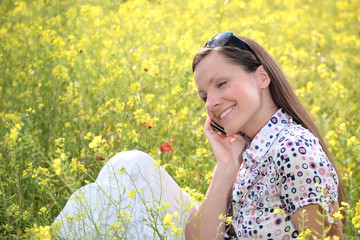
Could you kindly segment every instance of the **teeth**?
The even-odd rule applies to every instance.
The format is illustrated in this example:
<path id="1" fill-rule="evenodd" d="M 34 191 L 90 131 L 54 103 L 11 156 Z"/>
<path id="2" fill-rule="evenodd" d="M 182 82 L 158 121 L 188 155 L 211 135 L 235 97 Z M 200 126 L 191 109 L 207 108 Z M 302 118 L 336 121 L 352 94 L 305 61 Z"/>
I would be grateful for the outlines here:
<path id="1" fill-rule="evenodd" d="M 229 112 L 231 112 L 233 108 L 230 108 L 228 109 L 220 115 L 220 119 L 221 119 L 226 116 Z"/>

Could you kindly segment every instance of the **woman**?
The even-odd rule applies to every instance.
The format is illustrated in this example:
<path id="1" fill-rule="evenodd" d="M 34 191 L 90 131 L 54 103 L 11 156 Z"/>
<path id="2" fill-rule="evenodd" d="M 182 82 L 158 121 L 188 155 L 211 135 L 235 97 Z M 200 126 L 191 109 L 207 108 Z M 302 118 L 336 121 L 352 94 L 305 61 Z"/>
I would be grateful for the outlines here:
<path id="1" fill-rule="evenodd" d="M 141 239 L 178 238 L 182 237 L 180 229 L 185 228 L 185 239 L 261 238 L 266 239 L 286 239 L 295 238 L 302 229 L 310 228 L 315 236 L 321 236 L 325 227 L 332 225 L 327 235 L 336 235 L 342 238 L 342 225 L 338 219 L 332 220 L 331 214 L 338 211 L 342 196 L 342 189 L 328 152 L 313 122 L 295 96 L 281 71 L 266 51 L 252 40 L 245 38 L 237 38 L 231 33 L 222 33 L 215 36 L 196 54 L 193 64 L 194 76 L 200 98 L 205 102 L 207 112 L 209 116 L 205 124 L 204 132 L 210 143 L 217 161 L 213 176 L 205 198 L 200 207 L 192 203 L 191 199 L 151 157 L 139 151 L 122 152 L 115 156 L 104 166 L 95 182 L 84 187 L 75 192 L 54 222 L 55 232 L 59 238 L 82 239 L 86 237 L 93 239 L 118 237 L 126 239 Z M 218 216 L 232 216 L 232 223 L 225 227 L 223 218 Z M 212 123 L 222 126 L 217 130 Z M 318 210 L 323 213 L 324 217 L 317 214 Z"/>
<path id="2" fill-rule="evenodd" d="M 327 227 L 332 223 L 327 235 L 336 235 L 343 239 L 341 220 L 330 217 L 339 210 L 339 204 L 343 197 L 343 191 L 328 151 L 314 123 L 296 97 L 280 69 L 266 51 L 259 45 L 250 39 L 242 37 L 238 38 L 231 33 L 226 32 L 217 35 L 206 44 L 194 57 L 193 66 L 194 77 L 200 98 L 205 102 L 208 118 L 205 124 L 204 132 L 210 143 L 217 161 L 212 180 L 203 202 L 186 227 L 186 236 L 190 239 L 207 239 L 224 238 L 220 233 L 224 232 L 224 237 L 243 238 L 285 239 L 296 238 L 301 230 L 308 228 L 312 231 L 312 236 L 321 237 Z M 231 225 L 226 227 L 218 215 L 229 215 L 233 217 Z M 227 135 L 213 128 L 212 121 L 222 126 Z"/>

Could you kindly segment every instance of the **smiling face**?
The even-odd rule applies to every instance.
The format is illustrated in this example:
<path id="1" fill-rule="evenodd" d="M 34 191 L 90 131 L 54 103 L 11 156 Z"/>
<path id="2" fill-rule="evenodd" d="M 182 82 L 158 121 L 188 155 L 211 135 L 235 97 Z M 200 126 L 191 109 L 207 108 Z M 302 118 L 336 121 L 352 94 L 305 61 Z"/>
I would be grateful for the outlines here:
<path id="1" fill-rule="evenodd" d="M 205 103 L 208 115 L 216 122 L 222 126 L 228 134 L 233 134 L 242 132 L 252 139 L 256 134 L 266 123 L 269 119 L 277 110 L 273 102 L 268 88 L 270 80 L 264 68 L 261 65 L 255 72 L 249 73 L 245 71 L 242 66 L 231 63 L 221 53 L 215 52 L 211 52 L 200 61 L 197 65 L 194 72 L 194 77 L 199 96 Z"/>

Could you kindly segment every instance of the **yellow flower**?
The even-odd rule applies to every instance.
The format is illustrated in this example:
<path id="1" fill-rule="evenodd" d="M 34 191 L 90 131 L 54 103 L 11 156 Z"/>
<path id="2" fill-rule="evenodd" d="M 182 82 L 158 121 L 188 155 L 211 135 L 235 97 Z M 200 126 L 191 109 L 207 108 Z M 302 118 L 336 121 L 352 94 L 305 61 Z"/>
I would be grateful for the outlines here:
<path id="1" fill-rule="evenodd" d="M 51 229 L 52 231 L 56 232 L 60 230 L 63 223 L 62 221 L 56 221 L 56 222 L 52 224 Z"/>
<path id="2" fill-rule="evenodd" d="M 345 172 L 343 176 L 343 178 L 346 182 L 349 178 L 351 179 L 353 172 L 351 171 L 347 171 L 349 172 Z"/>
<path id="3" fill-rule="evenodd" d="M 101 136 L 95 136 L 93 140 L 89 143 L 89 148 L 93 149 L 96 148 L 103 143 L 104 140 L 103 140 Z"/>
<path id="4" fill-rule="evenodd" d="M 68 68 L 64 66 L 60 65 L 58 65 L 52 70 L 53 76 L 54 74 L 57 78 L 58 79 L 68 80 L 70 79 L 68 75 Z"/>
<path id="5" fill-rule="evenodd" d="M 70 170 L 71 172 L 75 172 L 80 171 L 86 173 L 87 171 L 87 170 L 84 166 L 84 165 L 80 163 L 77 159 L 78 158 L 72 158 L 71 161 L 70 165 L 71 169 Z"/>
<path id="6" fill-rule="evenodd" d="M 163 210 L 167 209 L 170 205 L 169 202 L 162 202 L 161 206 L 158 206 L 157 209 L 159 210 Z"/>
<path id="7" fill-rule="evenodd" d="M 31 213 L 27 210 L 25 210 L 22 215 L 24 216 L 22 216 L 23 220 L 27 220 L 29 218 L 30 214 Z"/>
<path id="8" fill-rule="evenodd" d="M 209 155 L 207 149 L 203 148 L 197 148 L 196 151 L 196 155 L 199 157 L 207 157 Z"/>
<path id="9" fill-rule="evenodd" d="M 82 194 L 78 194 L 71 197 L 71 199 L 75 200 L 75 202 L 81 201 L 81 200 L 85 198 L 86 197 Z"/>
<path id="10" fill-rule="evenodd" d="M 186 174 L 186 170 L 184 168 L 180 167 L 177 169 L 176 170 L 176 178 L 178 179 L 185 176 Z"/>
<path id="11" fill-rule="evenodd" d="M 129 216 L 131 214 L 128 212 L 119 212 L 118 216 L 122 218 L 126 216 Z"/>
<path id="12" fill-rule="evenodd" d="M 220 214 L 218 218 L 220 220 L 227 225 L 229 225 L 232 221 L 232 216 L 225 216 L 227 215 Z"/>
<path id="13" fill-rule="evenodd" d="M 340 132 L 343 132 L 341 133 L 345 132 L 347 127 L 345 122 L 344 122 L 340 124 L 339 127 Z"/>
<path id="14" fill-rule="evenodd" d="M 334 218 L 343 219 L 343 216 L 339 210 L 337 213 L 336 211 L 333 215 Z"/>
<path id="15" fill-rule="evenodd" d="M 306 231 L 303 231 L 299 234 L 298 239 L 301 240 L 306 240 L 312 235 L 312 231 L 311 230 L 307 228 L 307 229 L 304 230 Z"/>
<path id="16" fill-rule="evenodd" d="M 27 236 L 32 239 L 39 240 L 49 240 L 51 239 L 50 226 L 39 226 L 36 224 L 34 224 L 33 228 L 27 229 Z"/>
<path id="17" fill-rule="evenodd" d="M 357 145 L 359 145 L 359 142 L 355 136 L 350 137 L 347 141 L 347 146 L 351 147 Z"/>
<path id="18" fill-rule="evenodd" d="M 129 87 L 130 90 L 134 92 L 139 91 L 141 89 L 141 85 L 140 82 L 134 82 L 136 83 L 132 83 Z"/>
<path id="19" fill-rule="evenodd" d="M 307 92 L 311 92 L 314 86 L 314 83 L 312 81 L 308 81 L 310 82 L 307 82 L 306 86 Z"/>
<path id="20" fill-rule="evenodd" d="M 165 229 L 167 229 L 173 225 L 174 223 L 172 222 L 173 218 L 173 215 L 171 213 L 167 212 L 166 216 L 165 216 L 163 221 Z"/>
<path id="21" fill-rule="evenodd" d="M 210 184 L 212 179 L 213 173 L 212 171 L 208 171 L 205 176 L 205 181 L 206 179 L 207 184 Z"/>
<path id="22" fill-rule="evenodd" d="M 54 168 L 55 172 L 56 175 L 60 175 L 62 171 L 61 166 L 61 158 L 56 158 L 53 160 L 52 167 Z"/>
<path id="23" fill-rule="evenodd" d="M 128 193 L 128 197 L 130 198 L 134 198 L 136 195 L 136 191 L 134 190 L 129 190 Z"/>
<path id="24" fill-rule="evenodd" d="M 20 214 L 20 209 L 18 205 L 14 203 L 15 204 L 10 205 L 10 206 L 8 210 L 8 216 L 16 215 L 14 216 L 16 216 Z"/>
<path id="25" fill-rule="evenodd" d="M 129 137 L 132 142 L 137 143 L 138 141 L 138 136 L 135 130 L 133 129 L 129 132 L 128 132 L 127 136 Z"/>
<path id="26" fill-rule="evenodd" d="M 18 137 L 19 131 L 21 128 L 21 124 L 15 124 L 15 125 L 12 129 L 11 127 L 9 138 L 12 142 L 15 142 L 16 141 Z"/>
<path id="27" fill-rule="evenodd" d="M 47 211 L 46 207 L 42 207 L 42 209 L 41 207 L 38 213 L 40 215 L 46 213 Z"/>
<path id="28" fill-rule="evenodd" d="M 84 136 L 84 140 L 88 140 L 94 137 L 94 134 L 90 132 L 89 132 Z"/>
<path id="29" fill-rule="evenodd" d="M 355 212 L 354 216 L 351 221 L 352 221 L 352 223 L 356 229 L 359 229 L 360 227 L 360 202 L 359 200 L 356 204 L 355 208 Z"/>

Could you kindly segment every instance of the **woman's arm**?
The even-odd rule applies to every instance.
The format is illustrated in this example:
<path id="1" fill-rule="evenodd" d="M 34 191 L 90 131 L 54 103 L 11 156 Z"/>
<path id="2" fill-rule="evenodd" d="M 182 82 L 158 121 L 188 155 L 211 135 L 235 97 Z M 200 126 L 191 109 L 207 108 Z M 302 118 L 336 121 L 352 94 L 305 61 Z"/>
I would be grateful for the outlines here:
<path id="1" fill-rule="evenodd" d="M 322 235 L 324 234 L 325 230 L 331 227 L 329 231 L 326 234 L 326 236 L 338 236 L 340 240 L 344 239 L 343 232 L 342 223 L 339 218 L 334 218 L 334 222 L 331 224 L 329 223 L 328 218 L 323 208 L 318 204 L 312 204 L 299 208 L 296 212 L 291 215 L 291 220 L 295 227 L 299 232 L 307 229 L 311 230 L 311 235 L 309 239 L 323 239 Z M 330 210 L 332 207 L 334 213 L 339 211 L 339 207 L 338 203 L 332 203 Z"/>
<path id="2" fill-rule="evenodd" d="M 212 129 L 210 124 L 211 120 L 209 117 L 205 124 L 204 132 L 209 141 L 216 159 L 218 161 L 214 171 L 212 180 L 209 187 L 204 200 L 195 214 L 191 217 L 189 222 L 186 227 L 185 232 L 186 239 L 223 239 L 223 233 L 225 229 L 225 226 L 219 218 L 220 215 L 226 215 L 227 206 L 236 177 L 242 160 L 241 156 L 245 146 L 245 139 L 240 135 L 236 137 L 222 134 L 218 132 L 211 131 Z"/>
<path id="3" fill-rule="evenodd" d="M 191 217 L 190 221 L 187 225 L 185 231 L 186 235 L 186 239 L 223 239 L 223 235 L 225 228 L 225 226 L 219 218 L 220 215 L 226 215 L 227 206 L 234 181 L 234 171 L 230 169 L 226 169 L 226 166 L 221 166 L 217 165 L 214 171 L 213 177 L 204 199 L 204 200 L 196 213 Z"/>

